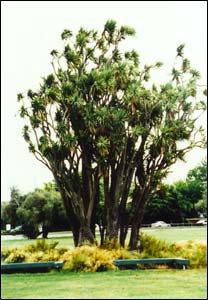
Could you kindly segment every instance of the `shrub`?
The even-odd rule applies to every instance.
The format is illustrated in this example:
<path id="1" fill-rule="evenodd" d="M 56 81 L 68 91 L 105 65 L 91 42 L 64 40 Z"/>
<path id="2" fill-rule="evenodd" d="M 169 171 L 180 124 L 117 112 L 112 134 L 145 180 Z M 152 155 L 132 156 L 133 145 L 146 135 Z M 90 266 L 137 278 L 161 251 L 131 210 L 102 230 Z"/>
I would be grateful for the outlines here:
<path id="1" fill-rule="evenodd" d="M 5 261 L 5 263 L 19 263 L 24 262 L 27 258 L 28 254 L 22 249 L 14 248 L 6 258 Z"/>
<path id="2" fill-rule="evenodd" d="M 170 245 L 164 241 L 163 240 L 159 240 L 152 236 L 143 234 L 141 235 L 140 246 L 140 252 L 139 256 L 142 258 L 155 257 L 168 257 L 172 255 Z"/>
<path id="3" fill-rule="evenodd" d="M 111 250 L 120 249 L 121 247 L 119 243 L 118 239 L 114 238 L 110 239 L 111 240 L 107 239 L 104 244 L 104 248 L 108 250 Z"/>
<path id="4" fill-rule="evenodd" d="M 32 244 L 24 247 L 25 250 L 32 253 L 34 252 L 41 251 L 45 252 L 55 249 L 55 248 L 58 244 L 58 242 L 56 241 L 49 243 L 47 243 L 45 239 L 39 239 L 41 240 L 37 240 L 35 244 Z"/>
<path id="5" fill-rule="evenodd" d="M 138 253 L 137 251 L 135 255 L 135 252 L 126 250 L 125 248 L 119 248 L 117 249 L 112 249 L 111 252 L 113 259 L 128 259 L 133 258 L 138 255 Z"/>
<path id="6" fill-rule="evenodd" d="M 176 250 L 175 252 L 178 256 L 186 258 L 190 260 L 190 267 L 193 268 L 197 268 L 206 267 L 207 265 L 207 245 L 202 243 L 192 242 L 194 241 L 189 241 L 185 243 L 178 243 L 174 245 Z"/>
<path id="7" fill-rule="evenodd" d="M 93 245 L 86 245 L 70 250 L 63 248 L 56 249 L 58 242 L 48 243 L 44 240 L 39 240 L 34 244 L 20 248 L 8 249 L 3 249 L 1 255 L 1 259 L 6 263 L 30 262 L 53 261 L 63 260 L 65 263 L 64 267 L 72 271 L 97 272 L 115 269 L 115 267 L 112 262 L 115 259 L 145 258 L 158 257 L 181 257 L 189 259 L 191 268 L 195 268 L 206 267 L 207 263 L 207 246 L 204 244 L 191 241 L 184 243 L 177 243 L 169 244 L 164 241 L 160 241 L 153 237 L 142 233 L 140 247 L 140 251 L 128 251 L 127 249 L 119 247 L 106 249 Z M 146 266 L 146 265 L 142 268 L 157 268 L 157 265 Z"/>
<path id="8" fill-rule="evenodd" d="M 112 262 L 113 258 L 111 252 L 107 250 L 102 249 L 96 246 L 89 246 L 85 245 L 75 249 L 72 253 L 65 253 L 65 259 L 67 254 L 68 256 L 69 260 L 66 260 L 65 267 L 72 271 L 96 272 L 110 270 L 115 269 L 115 267 Z"/>
<path id="9" fill-rule="evenodd" d="M 1 260 L 3 261 L 11 254 L 12 250 L 13 249 L 9 249 L 5 248 L 6 249 L 2 249 L 1 252 Z"/>
<path id="10" fill-rule="evenodd" d="M 188 241 L 184 243 L 177 243 L 169 244 L 164 241 L 158 240 L 152 236 L 146 235 L 141 235 L 141 242 L 140 253 L 138 253 L 138 258 L 165 257 L 179 257 L 189 259 L 190 263 L 189 267 L 194 268 L 207 267 L 207 245 L 193 241 Z"/>
<path id="11" fill-rule="evenodd" d="M 3 249 L 1 254 L 1 258 L 5 263 L 26 262 L 56 261 L 60 260 L 62 256 L 67 250 L 68 249 L 64 248 L 55 249 L 56 245 L 57 247 L 58 242 L 47 243 L 44 239 L 43 240 L 39 240 L 34 244 L 33 244 L 19 248 L 9 249 Z"/>

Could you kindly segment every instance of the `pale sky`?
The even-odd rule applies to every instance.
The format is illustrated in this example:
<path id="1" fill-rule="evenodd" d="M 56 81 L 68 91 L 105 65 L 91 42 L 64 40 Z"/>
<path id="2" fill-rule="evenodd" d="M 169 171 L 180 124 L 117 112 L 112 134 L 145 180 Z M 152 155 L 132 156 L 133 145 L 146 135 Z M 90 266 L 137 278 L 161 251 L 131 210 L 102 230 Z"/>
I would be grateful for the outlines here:
<path id="1" fill-rule="evenodd" d="M 157 61 L 162 61 L 164 66 L 158 79 L 168 80 L 176 52 L 176 47 L 185 42 L 185 55 L 190 59 L 193 66 L 201 72 L 203 85 L 207 80 L 207 1 L 201 1 L 1 1 L 2 64 L 1 75 L 2 80 L 1 101 L 1 162 L 1 192 L 1 201 L 8 201 L 10 197 L 10 186 L 17 186 L 22 193 L 27 193 L 37 187 L 42 187 L 43 183 L 50 181 L 54 178 L 47 168 L 34 158 L 32 154 L 28 152 L 27 146 L 21 135 L 23 124 L 17 113 L 19 106 L 16 100 L 16 96 L 19 92 L 26 94 L 27 90 L 38 88 L 41 77 L 52 72 L 50 51 L 54 49 L 61 50 L 63 45 L 60 35 L 65 28 L 76 32 L 81 26 L 91 29 L 102 30 L 103 26 L 108 19 L 115 19 L 119 25 L 127 25 L 135 28 L 137 34 L 135 38 L 129 38 L 124 46 L 138 51 L 143 63 L 151 64 Z M 172 168 L 172 172 L 167 181 L 171 183 L 180 179 L 185 179 L 188 171 L 200 163 L 206 154 L 205 150 L 196 149 L 187 155 L 187 163 L 178 163 Z M 207 127 L 206 115 L 202 119 L 203 126 Z"/>

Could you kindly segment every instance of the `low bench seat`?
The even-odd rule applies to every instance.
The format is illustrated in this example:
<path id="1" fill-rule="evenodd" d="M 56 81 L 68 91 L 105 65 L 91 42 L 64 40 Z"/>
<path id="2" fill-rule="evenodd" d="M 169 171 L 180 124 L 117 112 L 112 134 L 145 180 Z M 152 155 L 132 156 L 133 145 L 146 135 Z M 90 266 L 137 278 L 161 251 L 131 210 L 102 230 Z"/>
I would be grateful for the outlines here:
<path id="1" fill-rule="evenodd" d="M 51 261 L 47 262 L 41 262 L 23 263 L 15 263 L 1 264 L 1 273 L 10 273 L 29 272 L 47 272 L 51 270 L 52 268 L 60 270 L 63 266 L 64 262 L 60 261 L 57 262 Z"/>
<path id="2" fill-rule="evenodd" d="M 178 265 L 182 265 L 185 270 L 188 264 L 189 264 L 189 260 L 188 259 L 180 258 L 150 258 L 148 259 L 121 259 L 115 260 L 114 259 L 113 264 L 118 267 L 123 266 L 136 266 L 140 264 L 144 265 L 151 264 L 163 264 Z"/>

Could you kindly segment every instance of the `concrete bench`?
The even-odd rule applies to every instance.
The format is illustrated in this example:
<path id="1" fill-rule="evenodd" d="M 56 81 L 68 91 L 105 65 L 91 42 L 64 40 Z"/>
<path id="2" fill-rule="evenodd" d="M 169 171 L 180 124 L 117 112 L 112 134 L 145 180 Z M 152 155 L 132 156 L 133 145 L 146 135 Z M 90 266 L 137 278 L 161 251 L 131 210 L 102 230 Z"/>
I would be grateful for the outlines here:
<path id="1" fill-rule="evenodd" d="M 14 273 L 27 272 L 31 273 L 36 272 L 47 272 L 51 270 L 51 269 L 55 269 L 60 270 L 63 266 L 64 262 L 60 261 L 57 262 L 51 261 L 47 262 L 42 262 L 24 263 L 17 263 L 1 264 L 1 273 Z"/>
<path id="2" fill-rule="evenodd" d="M 118 267 L 125 266 L 135 266 L 135 267 L 140 264 L 144 265 L 157 264 L 177 265 L 182 265 L 184 270 L 185 270 L 188 264 L 189 264 L 189 260 L 188 259 L 178 258 L 151 258 L 149 259 L 121 259 L 115 260 L 114 259 L 113 264 Z"/>

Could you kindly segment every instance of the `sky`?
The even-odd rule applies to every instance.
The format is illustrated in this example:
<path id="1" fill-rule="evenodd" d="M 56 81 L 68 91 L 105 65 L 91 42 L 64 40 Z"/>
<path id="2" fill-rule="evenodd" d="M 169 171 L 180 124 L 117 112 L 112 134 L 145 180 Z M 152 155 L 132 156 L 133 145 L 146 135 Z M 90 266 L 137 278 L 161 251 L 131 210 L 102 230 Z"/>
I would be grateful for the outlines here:
<path id="1" fill-rule="evenodd" d="M 1 201 L 10 201 L 10 188 L 15 185 L 23 194 L 31 191 L 37 187 L 42 187 L 43 183 L 51 181 L 53 177 L 49 170 L 32 156 L 22 136 L 23 121 L 18 116 L 19 105 L 16 100 L 18 93 L 26 94 L 28 89 L 35 89 L 39 87 L 41 77 L 52 72 L 50 51 L 54 49 L 61 50 L 63 46 L 60 35 L 65 28 L 72 30 L 75 34 L 81 26 L 90 29 L 96 29 L 101 31 L 107 19 L 115 19 L 119 25 L 127 25 L 135 28 L 137 33 L 135 38 L 129 38 L 124 45 L 124 49 L 135 49 L 139 52 L 142 63 L 150 64 L 161 60 L 164 64 L 163 71 L 158 77 L 158 81 L 166 80 L 170 74 L 177 48 L 182 43 L 186 44 L 185 53 L 194 67 L 199 70 L 202 76 L 201 83 L 207 83 L 207 1 L 202 1 L 1 1 L 1 59 L 2 63 L 1 72 L 1 164 Z M 198 165 L 206 155 L 206 150 L 196 149 L 187 154 L 186 163 L 178 162 L 171 168 L 171 172 L 167 179 L 168 184 L 178 180 L 185 179 L 188 171 Z M 201 120 L 203 127 L 207 127 L 207 120 L 205 114 Z"/>

